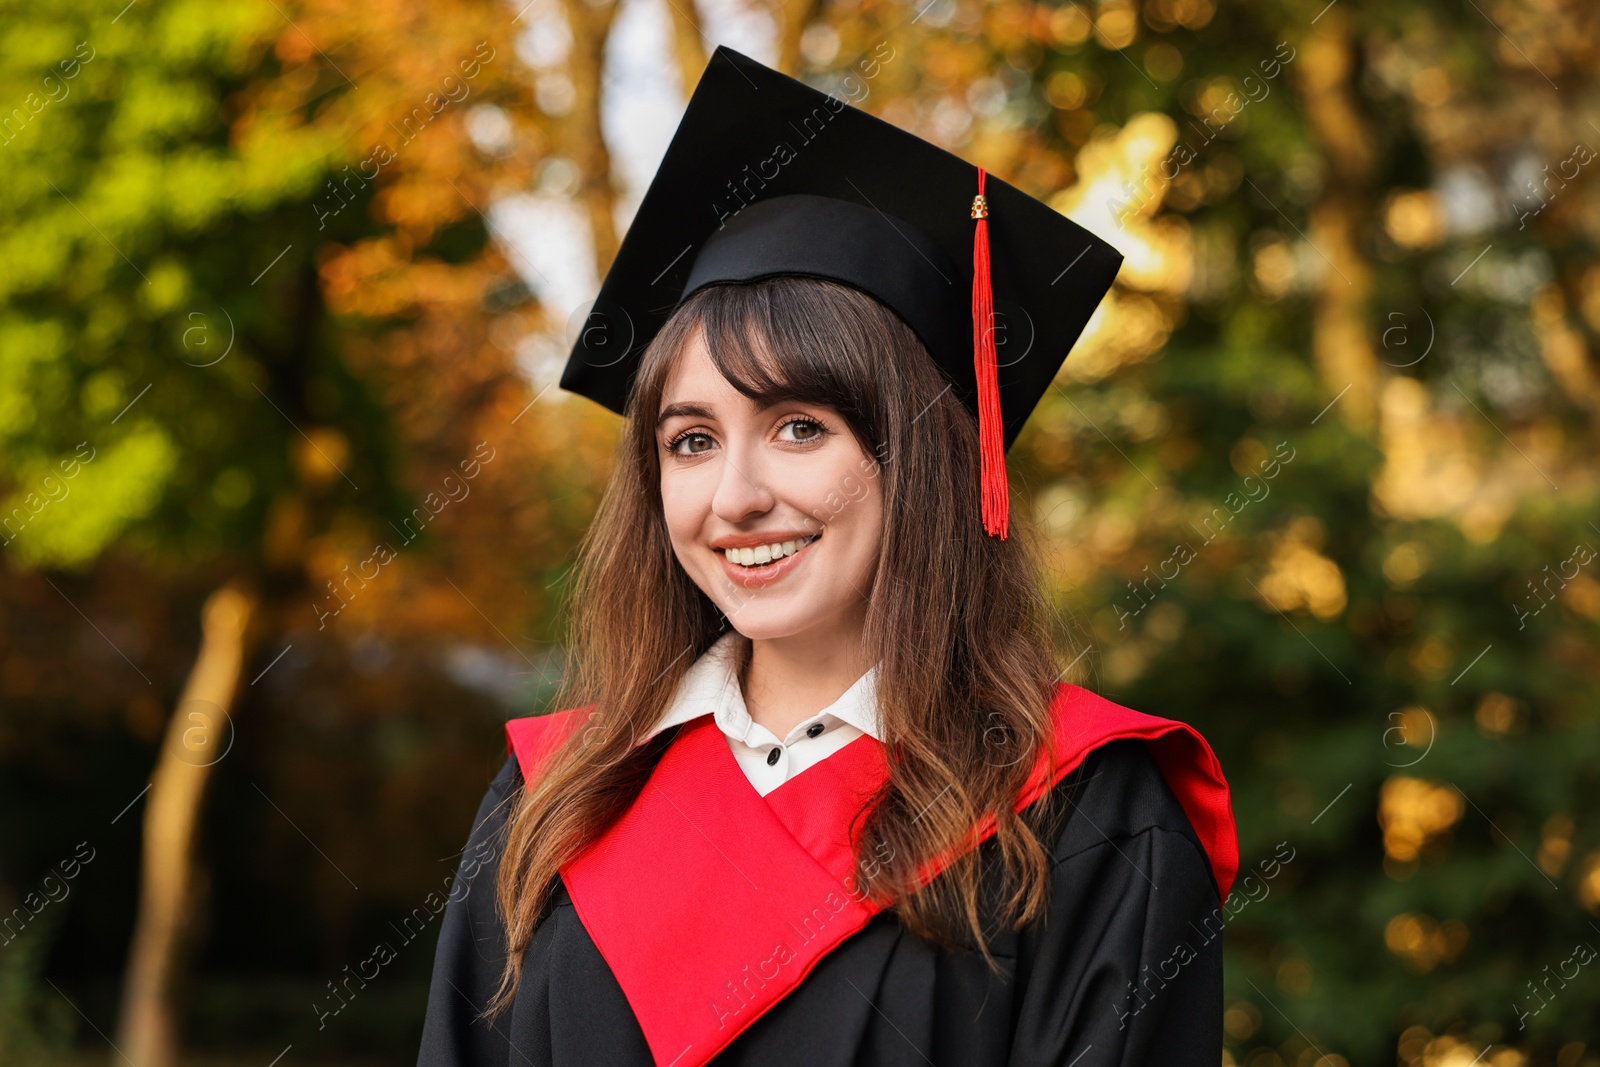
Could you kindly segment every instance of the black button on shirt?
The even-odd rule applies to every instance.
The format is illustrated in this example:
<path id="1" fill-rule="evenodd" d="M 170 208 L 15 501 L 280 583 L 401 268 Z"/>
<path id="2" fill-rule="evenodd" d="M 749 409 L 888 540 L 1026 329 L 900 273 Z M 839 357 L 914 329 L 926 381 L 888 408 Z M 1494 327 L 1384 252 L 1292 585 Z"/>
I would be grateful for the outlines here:
<path id="1" fill-rule="evenodd" d="M 769 752 L 766 762 L 768 766 L 774 766 L 779 760 L 781 753 L 781 746 L 775 746 Z"/>
<path id="2" fill-rule="evenodd" d="M 825 728 L 823 723 L 816 723 L 807 728 L 806 735 L 811 738 L 814 738 L 821 734 Z"/>

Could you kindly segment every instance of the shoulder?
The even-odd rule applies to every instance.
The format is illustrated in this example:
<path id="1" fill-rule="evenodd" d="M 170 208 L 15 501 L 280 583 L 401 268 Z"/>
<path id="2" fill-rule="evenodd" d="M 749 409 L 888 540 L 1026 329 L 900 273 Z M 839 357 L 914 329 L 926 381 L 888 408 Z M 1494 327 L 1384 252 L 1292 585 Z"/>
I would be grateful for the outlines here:
<path id="1" fill-rule="evenodd" d="M 524 779 L 519 763 L 515 755 L 509 752 L 501 767 L 488 786 L 486 799 L 501 800 L 510 795 L 520 786 Z"/>
<path id="2" fill-rule="evenodd" d="M 1219 902 L 1224 896 L 1212 859 L 1143 739 L 1122 738 L 1109 741 L 1091 751 L 1080 766 L 1055 784 L 1045 799 L 1048 813 L 1041 824 L 1041 841 L 1051 850 L 1055 882 L 1072 887 L 1073 895 L 1091 893 L 1109 898 L 1137 897 L 1157 884 L 1167 891 L 1162 897 L 1174 902 L 1181 898 Z"/>
<path id="3" fill-rule="evenodd" d="M 1194 829 L 1143 739 L 1134 738 L 1111 739 L 1090 752 L 1078 769 L 1063 778 L 1054 788 L 1061 816 L 1054 848 L 1058 861 L 1108 840 L 1132 837 L 1155 829 L 1189 838 L 1204 853 Z"/>
<path id="4" fill-rule="evenodd" d="M 1047 799 L 1063 812 L 1045 843 L 1054 849 L 1048 910 L 1043 919 L 1018 933 L 1016 958 L 1021 1007 L 1014 1011 L 1013 1062 L 1065 1064 L 1088 1046 L 1105 1062 L 1197 1064 L 1222 1041 L 1223 976 L 1221 894 L 1198 836 L 1150 740 L 1140 736 L 1121 736 L 1095 743 L 1079 765 L 1053 786 Z"/>
<path id="5" fill-rule="evenodd" d="M 1183 722 L 1151 715 L 1118 705 L 1081 687 L 1060 684 L 1052 704 L 1056 743 L 1072 770 L 1056 781 L 1050 792 L 1051 827 L 1060 827 L 1052 839 L 1058 863 L 1109 844 L 1141 837 L 1181 851 L 1192 851 L 1220 898 L 1228 893 L 1237 868 L 1238 850 L 1229 789 L 1216 756 L 1199 732 Z"/>
<path id="6" fill-rule="evenodd" d="M 588 717 L 589 707 L 555 711 L 540 715 L 512 719 L 505 723 L 508 753 L 519 767 L 524 780 L 531 780 L 544 760 L 574 731 L 582 728 Z"/>
<path id="7" fill-rule="evenodd" d="M 473 821 L 468 848 L 481 851 L 493 847 L 490 842 L 497 840 L 509 818 L 510 810 L 523 781 L 521 769 L 515 756 L 509 754 L 487 787 Z"/>

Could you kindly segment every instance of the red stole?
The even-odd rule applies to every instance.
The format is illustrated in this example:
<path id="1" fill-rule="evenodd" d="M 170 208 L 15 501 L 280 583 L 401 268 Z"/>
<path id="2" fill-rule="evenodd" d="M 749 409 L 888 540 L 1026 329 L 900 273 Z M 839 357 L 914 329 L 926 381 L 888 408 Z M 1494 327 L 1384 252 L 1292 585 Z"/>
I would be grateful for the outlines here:
<path id="1" fill-rule="evenodd" d="M 825 954 L 863 927 L 879 908 L 849 889 L 855 849 L 847 834 L 850 817 L 889 775 L 883 746 L 866 734 L 762 797 L 749 782 L 711 717 L 689 721 L 670 745 L 640 795 L 612 828 L 560 871 L 579 917 L 628 999 L 659 1067 L 700 1067 L 797 985 Z M 1212 749 L 1191 726 L 1124 708 L 1077 686 L 1058 682 L 1051 709 L 1060 763 L 1051 771 L 1042 752 L 1016 810 L 1037 800 L 1100 745 L 1117 738 L 1143 738 L 1204 847 L 1223 900 L 1238 869 L 1238 846 L 1227 785 Z M 581 727 L 583 708 L 507 722 L 508 741 L 528 782 L 567 733 Z M 992 816 L 976 829 L 966 848 L 974 847 L 995 831 Z M 958 857 L 960 850 L 923 868 L 924 883 Z"/>

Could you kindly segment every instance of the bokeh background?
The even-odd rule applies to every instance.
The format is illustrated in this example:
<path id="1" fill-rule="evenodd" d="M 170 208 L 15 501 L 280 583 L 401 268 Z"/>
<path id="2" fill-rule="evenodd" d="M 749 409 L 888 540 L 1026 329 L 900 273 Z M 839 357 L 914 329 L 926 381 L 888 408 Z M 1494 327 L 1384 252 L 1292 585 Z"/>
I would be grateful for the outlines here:
<path id="1" fill-rule="evenodd" d="M 1119 702 L 1198 725 L 1231 780 L 1246 873 L 1228 908 L 1225 1064 L 1440 1067 L 1600 1064 L 1600 509 L 1596 509 L 1600 243 L 1599 11 L 1583 0 L 1044 0 L 52 0 L 2 0 L 0 46 L 0 1063 L 400 1065 L 414 1061 L 437 922 L 422 904 L 448 882 L 483 788 L 503 758 L 502 721 L 543 710 L 563 666 L 560 620 L 570 558 L 606 480 L 619 420 L 554 386 L 568 347 L 712 47 L 725 42 L 975 161 L 1108 239 L 1127 255 L 1119 281 L 1011 455 L 1014 491 L 1047 535 L 1053 596 L 1087 636 L 1062 666 Z"/>

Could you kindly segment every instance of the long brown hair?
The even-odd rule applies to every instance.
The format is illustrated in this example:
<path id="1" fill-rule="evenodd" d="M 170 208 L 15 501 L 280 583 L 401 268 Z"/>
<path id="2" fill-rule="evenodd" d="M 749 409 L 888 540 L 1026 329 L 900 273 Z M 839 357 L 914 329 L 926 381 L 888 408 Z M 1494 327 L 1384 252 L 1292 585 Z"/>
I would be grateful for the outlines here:
<path id="1" fill-rule="evenodd" d="M 1041 915 L 1047 904 L 1050 856 L 1034 825 L 1049 814 L 1041 802 L 1018 814 L 1013 807 L 1038 753 L 1051 737 L 1047 706 L 1059 668 L 1030 528 L 1016 521 L 1005 541 L 985 534 L 980 518 L 978 428 L 910 327 L 874 298 L 830 280 L 785 276 L 701 289 L 679 307 L 647 349 L 633 385 L 617 467 L 580 549 L 571 592 L 569 666 L 553 706 L 588 716 L 513 799 L 497 885 L 507 936 L 508 960 L 491 1013 L 508 1005 L 521 974 L 522 958 L 550 899 L 560 867 L 605 831 L 638 795 L 675 731 L 635 744 L 661 718 L 684 672 L 728 626 L 726 618 L 677 563 L 663 519 L 655 422 L 668 372 L 698 329 L 717 369 L 743 394 L 762 404 L 795 398 L 836 408 L 871 461 L 865 477 L 881 478 L 885 525 L 863 638 L 866 661 L 877 664 L 876 691 L 890 774 L 862 811 L 854 890 L 894 908 L 909 930 L 933 942 L 958 946 L 966 929 L 991 967 L 998 967 L 985 941 L 977 851 L 971 851 L 919 891 L 915 874 L 921 864 L 961 842 L 985 813 L 994 813 L 1002 864 L 1001 918 L 1017 927 Z"/>

